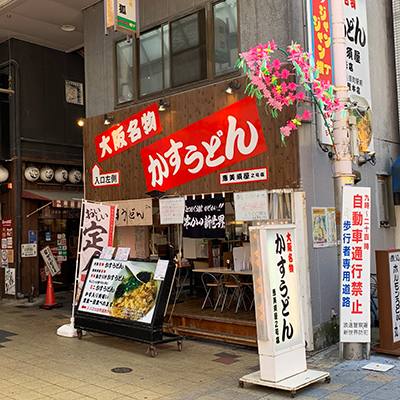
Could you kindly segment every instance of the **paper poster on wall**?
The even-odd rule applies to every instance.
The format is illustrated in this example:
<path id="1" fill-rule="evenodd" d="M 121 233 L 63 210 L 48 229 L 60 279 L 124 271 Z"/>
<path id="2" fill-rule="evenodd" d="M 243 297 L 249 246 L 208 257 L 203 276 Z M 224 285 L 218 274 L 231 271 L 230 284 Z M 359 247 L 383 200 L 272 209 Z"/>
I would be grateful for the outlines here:
<path id="1" fill-rule="evenodd" d="M 185 201 L 184 197 L 177 197 L 175 198 L 167 198 L 159 200 L 160 218 L 160 225 L 173 224 L 182 224 L 184 215 Z"/>
<path id="2" fill-rule="evenodd" d="M 234 195 L 235 217 L 236 221 L 248 221 L 265 220 L 269 219 L 268 202 L 268 197 L 267 190 L 261 190 L 259 191 L 235 192 Z"/>
<path id="3" fill-rule="evenodd" d="M 327 247 L 328 245 L 327 225 L 326 218 L 326 208 L 320 208 L 312 207 L 312 227 L 313 243 L 313 247 L 316 248 Z"/>
<path id="4" fill-rule="evenodd" d="M 329 247 L 333 247 L 337 245 L 337 238 L 336 217 L 336 211 L 334 207 L 327 207 L 326 209 L 327 231 L 328 236 L 327 239 L 327 243 Z"/>
<path id="5" fill-rule="evenodd" d="M 15 268 L 6 268 L 5 271 L 5 294 L 14 295 L 15 295 Z"/>

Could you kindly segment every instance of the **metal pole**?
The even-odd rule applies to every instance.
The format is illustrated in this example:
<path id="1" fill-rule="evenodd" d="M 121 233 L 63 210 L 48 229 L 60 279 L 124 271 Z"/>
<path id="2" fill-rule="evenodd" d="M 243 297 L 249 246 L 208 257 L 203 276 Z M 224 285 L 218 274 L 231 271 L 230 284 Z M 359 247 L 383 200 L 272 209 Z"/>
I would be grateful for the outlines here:
<path id="1" fill-rule="evenodd" d="M 340 221 L 342 206 L 341 202 L 342 192 L 342 187 L 346 185 L 354 185 L 354 175 L 352 169 L 352 159 L 350 147 L 350 137 L 348 125 L 348 112 L 346 108 L 344 113 L 336 113 L 333 123 L 333 136 L 337 151 L 337 157 L 333 160 L 334 182 L 334 191 L 336 215 L 336 221 Z M 334 65 L 334 80 L 336 96 L 340 102 L 345 104 L 349 101 L 348 96 L 347 78 L 346 73 L 345 40 L 344 33 L 343 0 L 332 0 L 331 5 L 332 38 Z M 362 343 L 344 343 L 339 347 L 342 352 L 339 357 L 351 360 L 363 360 Z M 337 231 L 340 244 L 338 247 L 338 265 L 340 274 L 340 257 L 342 249 L 342 242 L 340 236 L 340 224 L 337 224 Z"/>

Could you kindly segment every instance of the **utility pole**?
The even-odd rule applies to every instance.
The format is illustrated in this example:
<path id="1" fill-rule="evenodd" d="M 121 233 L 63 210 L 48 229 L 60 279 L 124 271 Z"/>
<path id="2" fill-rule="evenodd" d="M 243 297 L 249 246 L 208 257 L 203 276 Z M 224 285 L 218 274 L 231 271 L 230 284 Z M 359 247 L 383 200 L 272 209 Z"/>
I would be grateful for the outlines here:
<path id="1" fill-rule="evenodd" d="M 340 259 L 343 243 L 340 230 L 340 223 L 342 208 L 342 186 L 353 186 L 354 182 L 354 174 L 352 168 L 352 157 L 350 147 L 350 133 L 348 125 L 348 111 L 346 107 L 343 113 L 336 113 L 333 123 L 333 137 L 337 152 L 336 158 L 333 160 L 335 209 L 336 209 L 337 235 L 340 245 L 337 247 L 338 251 L 338 263 L 339 275 L 341 270 Z M 334 79 L 336 96 L 341 103 L 347 104 L 349 100 L 348 93 L 346 70 L 346 60 L 343 9 L 343 0 L 331 0 L 332 39 L 334 68 Z M 344 358 L 350 360 L 359 360 L 363 359 L 363 347 L 362 343 L 340 343 L 340 359 Z"/>

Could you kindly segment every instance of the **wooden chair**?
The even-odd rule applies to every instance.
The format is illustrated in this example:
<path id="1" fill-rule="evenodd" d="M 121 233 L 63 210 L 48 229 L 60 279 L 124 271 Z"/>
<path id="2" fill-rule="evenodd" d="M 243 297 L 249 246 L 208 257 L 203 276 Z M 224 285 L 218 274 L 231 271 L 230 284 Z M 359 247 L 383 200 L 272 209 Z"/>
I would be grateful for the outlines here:
<path id="1" fill-rule="evenodd" d="M 224 288 L 219 279 L 212 273 L 207 272 L 202 274 L 201 278 L 206 294 L 205 299 L 201 308 L 203 311 L 208 299 L 214 312 L 218 306 L 219 302 L 223 296 L 223 292 Z M 217 301 L 213 305 L 214 290 L 216 290 L 218 294 Z"/>
<path id="2" fill-rule="evenodd" d="M 249 311 L 252 310 L 252 309 L 254 305 L 254 295 L 253 282 L 245 282 L 241 281 L 240 283 L 243 288 L 243 293 L 244 297 L 246 297 L 250 304 Z"/>

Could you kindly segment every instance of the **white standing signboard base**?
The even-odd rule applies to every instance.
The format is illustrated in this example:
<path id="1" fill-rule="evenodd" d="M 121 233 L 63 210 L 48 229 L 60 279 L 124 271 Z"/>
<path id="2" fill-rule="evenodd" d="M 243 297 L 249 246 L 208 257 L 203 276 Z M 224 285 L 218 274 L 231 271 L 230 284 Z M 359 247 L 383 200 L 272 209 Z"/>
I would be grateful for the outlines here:
<path id="1" fill-rule="evenodd" d="M 321 371 L 311 370 L 306 370 L 306 371 L 291 377 L 278 382 L 273 382 L 262 380 L 260 375 L 260 371 L 255 372 L 247 375 L 239 379 L 239 386 L 244 388 L 244 383 L 249 383 L 262 386 L 269 387 L 282 390 L 290 391 L 293 398 L 296 395 L 297 391 L 309 385 L 317 382 L 325 378 L 325 383 L 330 383 L 331 378 L 329 373 Z"/>

